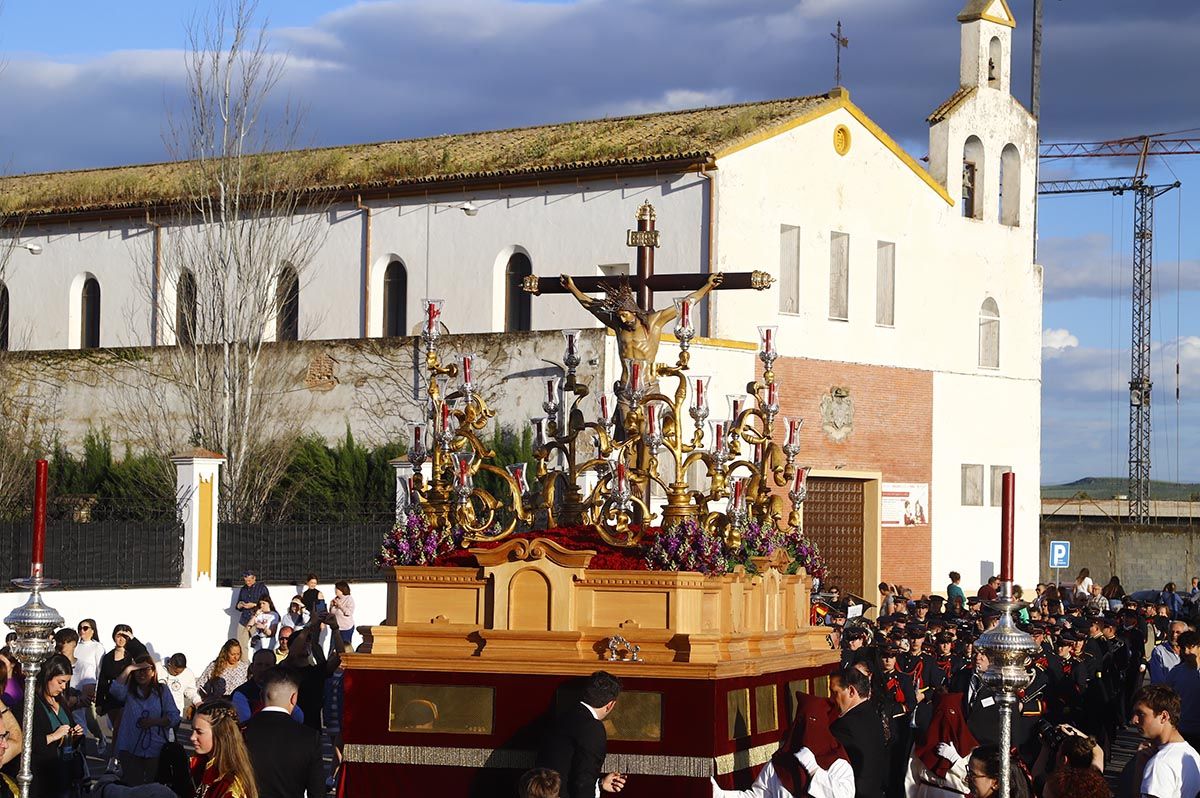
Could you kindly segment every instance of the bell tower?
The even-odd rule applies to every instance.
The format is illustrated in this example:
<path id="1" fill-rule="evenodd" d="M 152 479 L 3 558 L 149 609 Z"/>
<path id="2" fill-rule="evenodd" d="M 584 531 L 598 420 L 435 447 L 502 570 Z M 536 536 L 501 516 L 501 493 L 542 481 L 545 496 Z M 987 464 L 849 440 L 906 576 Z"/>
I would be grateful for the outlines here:
<path id="1" fill-rule="evenodd" d="M 967 88 L 994 89 L 1007 93 L 1011 91 L 1011 56 L 1012 32 L 1016 25 L 1014 16 L 1005 0 L 968 0 L 957 18 L 961 25 L 960 85 Z"/>

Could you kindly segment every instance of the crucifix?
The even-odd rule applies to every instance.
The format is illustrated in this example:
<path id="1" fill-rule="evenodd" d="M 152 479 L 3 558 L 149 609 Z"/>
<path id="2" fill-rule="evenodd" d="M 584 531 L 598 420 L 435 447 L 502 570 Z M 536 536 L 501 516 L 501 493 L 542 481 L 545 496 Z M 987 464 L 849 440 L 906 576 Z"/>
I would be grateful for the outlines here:
<path id="1" fill-rule="evenodd" d="M 848 47 L 849 42 L 848 38 L 842 36 L 842 24 L 839 19 L 837 23 L 836 33 L 830 33 L 831 37 L 835 39 L 836 47 L 835 78 L 835 86 L 841 86 L 840 58 L 841 50 Z"/>
<path id="2" fill-rule="evenodd" d="M 653 305 L 654 292 L 691 290 L 688 298 L 696 302 L 713 290 L 747 289 L 764 290 L 775 280 L 765 272 L 654 274 L 654 249 L 659 246 L 659 232 L 655 227 L 655 210 L 647 200 L 640 207 L 637 214 L 637 229 L 627 231 L 627 246 L 637 248 L 637 271 L 635 276 L 615 280 L 604 277 L 562 275 L 558 278 L 527 276 L 523 282 L 523 289 L 533 295 L 571 293 L 582 306 L 616 334 L 623 367 L 622 384 L 628 380 L 623 368 L 625 360 L 639 360 L 651 365 L 655 362 L 662 329 L 677 316 L 674 305 L 655 312 Z M 603 300 L 588 294 L 604 291 Z"/>

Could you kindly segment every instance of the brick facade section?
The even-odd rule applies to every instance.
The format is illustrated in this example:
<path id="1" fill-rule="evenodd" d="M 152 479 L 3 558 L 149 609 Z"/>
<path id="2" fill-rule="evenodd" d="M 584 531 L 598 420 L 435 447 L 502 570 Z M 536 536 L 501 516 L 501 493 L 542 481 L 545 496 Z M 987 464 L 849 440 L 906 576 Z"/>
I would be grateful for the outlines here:
<path id="1" fill-rule="evenodd" d="M 932 412 L 933 374 L 927 371 L 807 359 L 780 357 L 773 368 L 780 387 L 780 414 L 776 421 L 776 440 L 782 442 L 785 435 L 782 416 L 803 416 L 802 449 L 796 462 L 816 468 L 879 471 L 884 482 L 932 484 Z M 931 583 L 931 549 L 932 525 L 937 519 L 937 499 L 930 489 L 929 526 L 882 528 L 881 563 L 883 580 L 912 587 L 919 596 Z M 854 406 L 852 434 L 840 443 L 834 443 L 822 428 L 820 402 L 836 386 L 847 387 Z M 867 597 L 875 601 L 878 594 L 870 593 Z M 761 361 L 757 373 L 761 379 Z"/>

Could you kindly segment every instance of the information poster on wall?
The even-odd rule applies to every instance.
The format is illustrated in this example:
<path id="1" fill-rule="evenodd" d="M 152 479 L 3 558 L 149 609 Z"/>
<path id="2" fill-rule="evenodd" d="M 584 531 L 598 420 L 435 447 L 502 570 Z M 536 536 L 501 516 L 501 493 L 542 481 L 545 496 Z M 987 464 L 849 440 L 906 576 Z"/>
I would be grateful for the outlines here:
<path id="1" fill-rule="evenodd" d="M 882 487 L 882 527 L 920 526 L 929 524 L 929 485 L 917 483 L 884 483 Z"/>

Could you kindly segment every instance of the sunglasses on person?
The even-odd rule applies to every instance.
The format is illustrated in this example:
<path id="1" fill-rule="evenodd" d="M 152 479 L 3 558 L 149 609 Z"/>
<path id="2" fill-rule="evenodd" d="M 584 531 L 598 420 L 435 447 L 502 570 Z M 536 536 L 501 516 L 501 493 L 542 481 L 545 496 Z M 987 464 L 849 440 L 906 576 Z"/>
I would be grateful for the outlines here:
<path id="1" fill-rule="evenodd" d="M 77 628 L 79 632 L 86 631 L 91 631 L 93 627 L 85 625 L 81 625 Z"/>

